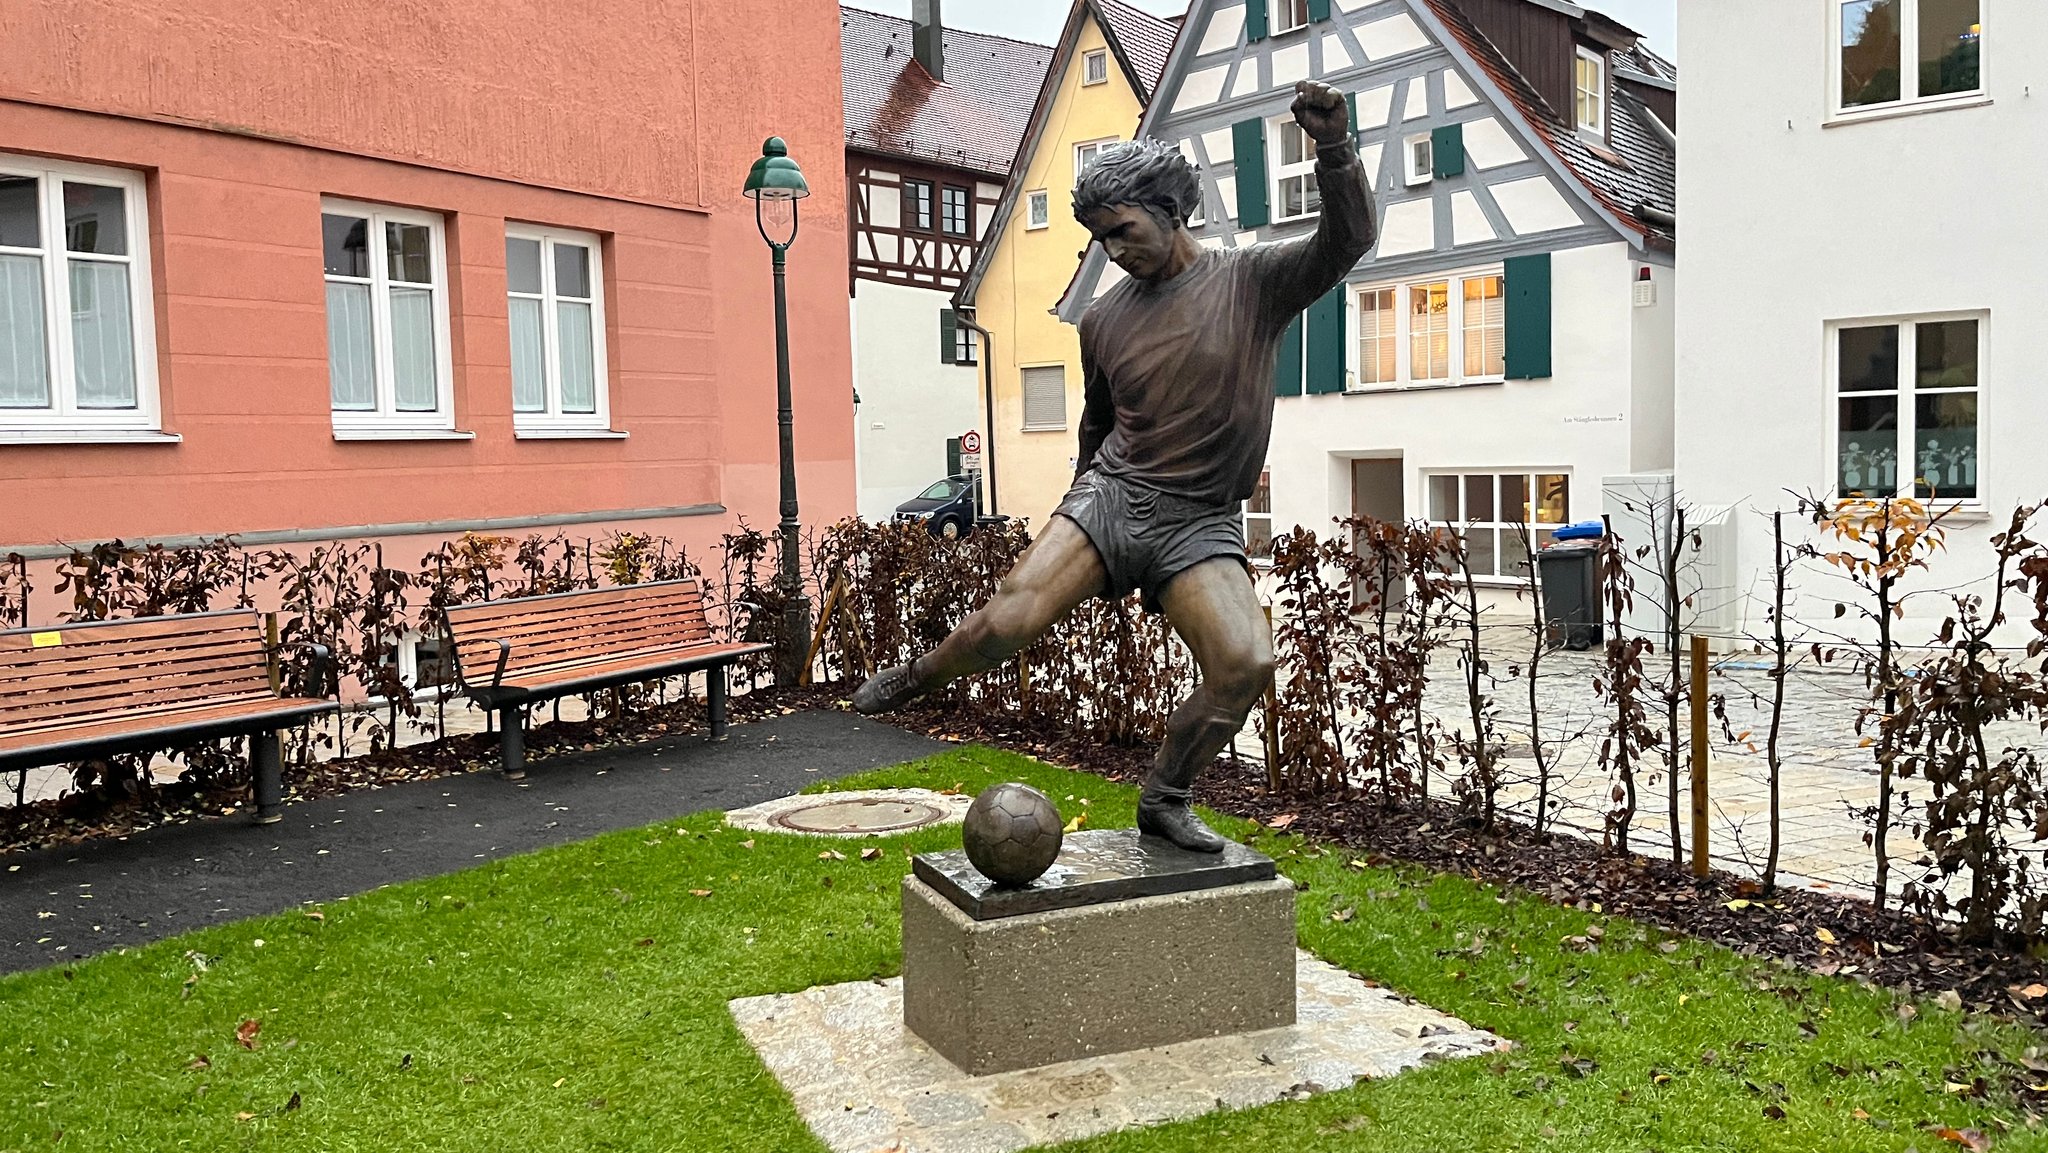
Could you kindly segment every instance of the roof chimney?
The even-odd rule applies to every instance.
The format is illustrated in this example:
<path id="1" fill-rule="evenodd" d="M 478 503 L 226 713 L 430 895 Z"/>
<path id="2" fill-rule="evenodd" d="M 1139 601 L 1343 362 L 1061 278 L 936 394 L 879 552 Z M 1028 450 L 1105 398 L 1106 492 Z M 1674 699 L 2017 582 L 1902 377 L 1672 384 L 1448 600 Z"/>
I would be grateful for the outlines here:
<path id="1" fill-rule="evenodd" d="M 917 60 L 935 80 L 944 81 L 943 24 L 941 14 L 941 0 L 913 0 L 912 8 L 914 56 Z"/>

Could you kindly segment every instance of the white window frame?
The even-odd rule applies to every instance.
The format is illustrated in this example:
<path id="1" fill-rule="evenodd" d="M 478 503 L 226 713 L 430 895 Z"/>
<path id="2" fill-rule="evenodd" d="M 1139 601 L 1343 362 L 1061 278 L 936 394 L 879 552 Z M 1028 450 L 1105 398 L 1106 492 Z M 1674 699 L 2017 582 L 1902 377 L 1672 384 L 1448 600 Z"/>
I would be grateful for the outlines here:
<path id="1" fill-rule="evenodd" d="M 1276 36 L 1309 27 L 1308 0 L 1271 0 L 1269 35 Z"/>
<path id="2" fill-rule="evenodd" d="M 1074 180 L 1077 185 L 1086 170 L 1088 157 L 1099 157 L 1101 150 L 1107 146 L 1122 142 L 1118 136 L 1094 140 L 1079 142 L 1074 146 Z"/>
<path id="3" fill-rule="evenodd" d="M 1269 464 L 1261 470 L 1258 486 L 1266 491 L 1266 509 L 1262 511 L 1254 510 L 1252 504 L 1258 493 L 1255 488 L 1254 498 L 1249 498 L 1241 504 L 1244 536 L 1247 548 L 1247 558 L 1256 566 L 1263 568 L 1272 566 L 1273 560 L 1271 542 L 1275 535 L 1272 495 L 1272 471 Z M 1265 522 L 1268 544 L 1262 552 L 1255 552 L 1251 543 L 1252 539 L 1251 526 L 1254 519 Z"/>
<path id="4" fill-rule="evenodd" d="M 323 275 L 323 283 L 336 282 L 367 284 L 371 289 L 372 337 L 377 407 L 371 411 L 340 410 L 330 407 L 333 435 L 338 440 L 441 438 L 469 439 L 473 434 L 455 432 L 448 266 L 446 257 L 445 220 L 441 214 L 366 202 L 323 198 L 320 212 L 369 218 L 368 233 L 373 241 L 369 278 Z M 385 246 L 385 223 L 424 225 L 430 229 L 436 380 L 436 410 L 419 412 L 397 411 L 394 358 L 391 337 L 389 264 Z"/>
<path id="5" fill-rule="evenodd" d="M 1964 310 L 1831 320 L 1824 325 L 1825 357 L 1824 395 L 1825 461 L 1828 489 L 1842 499 L 1848 495 L 1841 488 L 1839 404 L 1845 395 L 1840 388 L 1840 332 L 1845 329 L 1891 326 L 1900 328 L 1898 378 L 1893 395 L 1897 413 L 1897 459 L 1901 466 L 1892 496 L 1919 499 L 1938 508 L 1957 506 L 1966 512 L 1982 512 L 1991 506 L 1986 495 L 1989 475 L 1985 431 L 1993 423 L 1988 401 L 1991 394 L 1986 374 L 1991 317 L 1989 312 Z M 1942 393 L 1974 392 L 1977 398 L 1976 495 L 1972 497 L 1941 497 L 1938 486 L 1933 498 L 1915 497 L 1918 465 L 1909 447 L 1915 442 L 1917 415 L 1914 399 L 1921 390 Z M 1978 380 L 1972 388 L 1919 388 L 1917 384 L 1917 325 L 1976 321 Z M 1867 487 L 1857 490 L 1876 500 L 1888 494 Z"/>
<path id="6" fill-rule="evenodd" d="M 1467 280 L 1494 278 L 1505 280 L 1502 266 L 1492 265 L 1431 275 L 1420 275 L 1401 281 L 1362 283 L 1347 286 L 1346 302 L 1347 316 L 1347 392 L 1362 393 L 1504 384 L 1505 378 L 1505 355 L 1501 373 L 1467 374 L 1464 362 L 1465 311 L 1464 285 Z M 1449 373 L 1447 377 L 1416 378 L 1413 369 L 1412 290 L 1441 284 L 1446 286 L 1448 295 L 1447 323 L 1449 327 Z M 1364 383 L 1362 362 L 1364 334 L 1361 296 L 1388 291 L 1394 292 L 1396 367 L 1393 383 Z M 1505 347 L 1505 306 L 1503 302 L 1502 342 Z"/>
<path id="7" fill-rule="evenodd" d="M 1289 115 L 1271 119 L 1267 122 L 1268 178 L 1272 224 L 1280 224 L 1317 218 L 1320 214 L 1320 193 L 1318 189 L 1318 208 L 1295 215 L 1284 215 L 1286 199 L 1284 192 L 1285 182 L 1296 179 L 1314 179 L 1318 145 Z M 1283 133 L 1300 132 L 1305 143 L 1305 157 L 1302 161 L 1289 163 L 1282 161 Z"/>
<path id="8" fill-rule="evenodd" d="M 1094 86 L 1106 84 L 1108 80 L 1108 53 L 1106 48 L 1089 51 L 1084 54 L 1083 86 Z"/>
<path id="9" fill-rule="evenodd" d="M 1589 89 L 1580 82 L 1579 69 L 1574 65 L 1574 123 L 1578 132 L 1605 139 L 1607 132 L 1610 99 L 1609 60 L 1605 54 L 1580 46 L 1576 55 L 1578 63 L 1589 63 L 1597 70 L 1594 79 L 1596 87 Z M 1584 120 L 1579 114 L 1579 106 L 1588 95 L 1597 103 L 1597 116 L 1590 122 Z"/>
<path id="10" fill-rule="evenodd" d="M 90 442 L 97 440 L 176 440 L 162 434 L 146 182 L 143 173 L 132 170 L 80 164 L 0 153 L 0 174 L 36 178 L 39 182 L 38 238 L 46 247 L 39 250 L 0 248 L 0 253 L 37 256 L 42 260 L 45 356 L 51 403 L 47 409 L 0 408 L 0 443 Z M 68 182 L 118 188 L 123 192 L 128 253 L 124 256 L 80 254 L 79 258 L 93 262 L 118 263 L 128 266 L 136 406 L 128 409 L 81 409 L 77 403 L 76 355 L 71 332 L 70 264 L 61 183 Z"/>
<path id="11" fill-rule="evenodd" d="M 1495 569 L 1492 573 L 1473 572 L 1474 583 L 1498 586 L 1530 585 L 1535 575 L 1502 574 L 1503 562 L 1521 554 L 1509 552 L 1523 544 L 1519 529 L 1527 531 L 1539 550 L 1544 541 L 1538 534 L 1544 531 L 1553 533 L 1571 523 L 1571 506 L 1576 486 L 1572 469 L 1563 467 L 1513 468 L 1439 468 L 1423 470 L 1421 477 L 1422 520 L 1431 525 L 1448 527 L 1463 534 L 1467 529 L 1496 531 Z M 1431 481 L 1446 476 L 1458 478 L 1459 514 L 1465 513 L 1468 477 L 1491 477 L 1494 518 L 1490 520 L 1440 519 L 1431 505 Z M 1547 476 L 1562 476 L 1566 484 L 1566 505 L 1562 519 L 1554 522 L 1533 521 L 1534 510 L 1539 504 L 1538 478 Z M 1531 521 L 1505 519 L 1499 479 L 1509 475 L 1523 477 L 1531 511 Z"/>
<path id="12" fill-rule="evenodd" d="M 507 296 L 539 301 L 542 305 L 542 354 L 544 409 L 539 412 L 514 412 L 515 436 L 530 438 L 579 433 L 611 433 L 605 295 L 601 238 L 597 234 L 507 221 L 506 237 L 540 242 L 541 248 L 542 293 L 536 294 L 511 290 L 508 271 Z M 592 347 L 595 408 L 593 413 L 563 413 L 559 350 L 558 297 L 553 252 L 557 242 L 584 248 L 590 253 Z"/>
<path id="13" fill-rule="evenodd" d="M 1026 231 L 1036 231 L 1048 228 L 1050 220 L 1049 203 L 1049 194 L 1047 190 L 1032 190 L 1026 194 Z"/>
<path id="14" fill-rule="evenodd" d="M 974 233 L 974 217 L 975 199 L 973 190 L 959 185 L 940 183 L 937 194 L 935 225 L 939 235 L 956 239 L 971 238 Z M 957 232 L 948 225 L 948 194 L 955 194 L 961 226 Z"/>
<path id="15" fill-rule="evenodd" d="M 1413 187 L 1430 184 L 1434 178 L 1433 138 L 1429 133 L 1409 135 L 1403 140 L 1404 176 L 1406 186 Z"/>
<path id="16" fill-rule="evenodd" d="M 1919 56 L 1920 0 L 1900 0 L 1901 25 L 1900 96 L 1894 101 L 1845 107 L 1842 92 L 1843 9 L 1860 0 L 1828 0 L 1826 7 L 1830 22 L 1826 33 L 1830 122 L 1885 118 L 1905 112 L 1932 111 L 1955 107 L 1976 106 L 1990 102 L 1984 46 L 1985 9 L 1993 0 L 1979 0 L 1978 87 L 1968 91 L 1921 96 L 1919 92 Z"/>

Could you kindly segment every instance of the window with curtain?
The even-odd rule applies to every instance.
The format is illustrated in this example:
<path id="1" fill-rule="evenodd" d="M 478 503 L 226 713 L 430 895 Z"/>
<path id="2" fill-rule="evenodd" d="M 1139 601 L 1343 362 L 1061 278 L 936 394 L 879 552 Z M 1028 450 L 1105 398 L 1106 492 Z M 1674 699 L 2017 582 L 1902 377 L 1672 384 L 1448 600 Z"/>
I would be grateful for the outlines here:
<path id="1" fill-rule="evenodd" d="M 1504 277 L 1499 271 L 1477 271 L 1419 282 L 1361 286 L 1353 292 L 1350 319 L 1357 335 L 1351 366 L 1351 390 L 1358 391 L 1502 382 L 1505 374 L 1506 324 Z"/>
<path id="2" fill-rule="evenodd" d="M 511 224 L 506 231 L 506 254 L 515 426 L 518 433 L 608 428 L 608 397 L 602 293 L 601 244 L 592 234 Z"/>
<path id="3" fill-rule="evenodd" d="M 1049 198 L 1047 190 L 1035 190 L 1027 193 L 1027 228 L 1034 230 L 1049 227 Z"/>
<path id="4" fill-rule="evenodd" d="M 1978 316 L 1837 325 L 1832 343 L 1837 411 L 1834 449 L 1838 495 L 1878 497 L 1911 495 L 1926 500 L 1976 501 L 1981 497 L 1978 445 L 1978 399 L 1984 323 Z"/>
<path id="5" fill-rule="evenodd" d="M 1539 551 L 1569 519 L 1570 476 L 1566 473 L 1431 473 L 1425 479 L 1429 520 L 1454 530 L 1465 543 L 1475 580 L 1530 580 L 1529 552 Z"/>
<path id="6" fill-rule="evenodd" d="M 452 387 L 447 341 L 446 273 L 440 216 L 386 207 L 329 202 L 323 206 L 322 225 L 327 308 L 331 406 L 336 433 L 418 433 L 452 430 Z"/>
<path id="7" fill-rule="evenodd" d="M 153 308 L 149 282 L 145 186 L 139 173 L 0 155 L 0 434 L 64 437 L 154 430 L 159 426 L 155 385 Z"/>
<path id="8" fill-rule="evenodd" d="M 1270 23 L 1270 33 L 1276 35 L 1304 27 L 1309 24 L 1308 0 L 1272 0 Z"/>
<path id="9" fill-rule="evenodd" d="M 1271 500 L 1271 475 L 1268 467 L 1262 470 L 1252 495 L 1243 505 L 1244 528 L 1247 557 L 1256 562 L 1270 562 L 1273 554 L 1273 516 Z"/>

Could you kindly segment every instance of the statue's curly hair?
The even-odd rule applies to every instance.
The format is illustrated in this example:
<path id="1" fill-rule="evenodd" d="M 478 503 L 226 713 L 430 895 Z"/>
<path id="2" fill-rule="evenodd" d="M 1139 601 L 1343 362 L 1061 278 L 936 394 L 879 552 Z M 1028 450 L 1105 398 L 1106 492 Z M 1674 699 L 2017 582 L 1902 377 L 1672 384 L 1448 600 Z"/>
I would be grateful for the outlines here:
<path id="1" fill-rule="evenodd" d="M 1096 164 L 1080 177 L 1073 191 L 1073 209 L 1077 219 L 1099 209 L 1130 204 L 1148 211 L 1168 230 L 1185 225 L 1200 204 L 1202 195 L 1199 177 L 1177 146 L 1155 139 L 1143 139 L 1105 146 Z"/>

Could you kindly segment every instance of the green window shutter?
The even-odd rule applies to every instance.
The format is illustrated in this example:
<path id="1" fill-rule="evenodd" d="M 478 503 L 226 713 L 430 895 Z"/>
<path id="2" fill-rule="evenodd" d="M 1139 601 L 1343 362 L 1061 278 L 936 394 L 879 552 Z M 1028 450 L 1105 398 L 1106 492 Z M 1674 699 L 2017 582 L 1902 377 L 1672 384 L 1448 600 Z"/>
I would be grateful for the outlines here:
<path id="1" fill-rule="evenodd" d="M 1432 153 L 1435 177 L 1442 178 L 1459 176 L 1465 172 L 1466 160 L 1462 134 L 1462 124 L 1453 124 L 1435 128 L 1432 132 Z"/>
<path id="2" fill-rule="evenodd" d="M 940 360 L 942 364 L 957 364 L 957 319 L 955 311 L 951 309 L 942 309 L 939 314 Z"/>
<path id="3" fill-rule="evenodd" d="M 1546 379 L 1552 375 L 1552 296 L 1551 255 L 1541 254 L 1506 259 L 1504 263 L 1505 325 L 1505 376 L 1511 379 Z"/>
<path id="4" fill-rule="evenodd" d="M 1346 295 L 1348 286 L 1341 282 L 1309 307 L 1306 315 L 1307 361 L 1307 391 L 1311 394 L 1339 393 L 1345 390 Z"/>
<path id="5" fill-rule="evenodd" d="M 1325 21 L 1331 18 L 1331 5 L 1330 0 L 1307 0 L 1307 13 L 1310 21 Z"/>
<path id="6" fill-rule="evenodd" d="M 946 470 L 944 475 L 949 477 L 961 474 L 961 443 L 959 438 L 948 438 L 945 443 L 946 459 Z"/>
<path id="7" fill-rule="evenodd" d="M 1268 16 L 1268 0 L 1245 0 L 1245 15 L 1246 37 L 1248 42 L 1254 42 L 1264 39 L 1268 36 L 1269 23 Z"/>
<path id="8" fill-rule="evenodd" d="M 1242 229 L 1257 228 L 1270 223 L 1264 123 L 1260 118 L 1237 122 L 1233 127 L 1233 149 L 1238 210 L 1238 226 Z"/>
<path id="9" fill-rule="evenodd" d="M 1303 390 L 1303 316 L 1297 315 L 1290 323 L 1281 338 L 1276 353 L 1274 380 L 1275 396 L 1300 396 Z"/>

